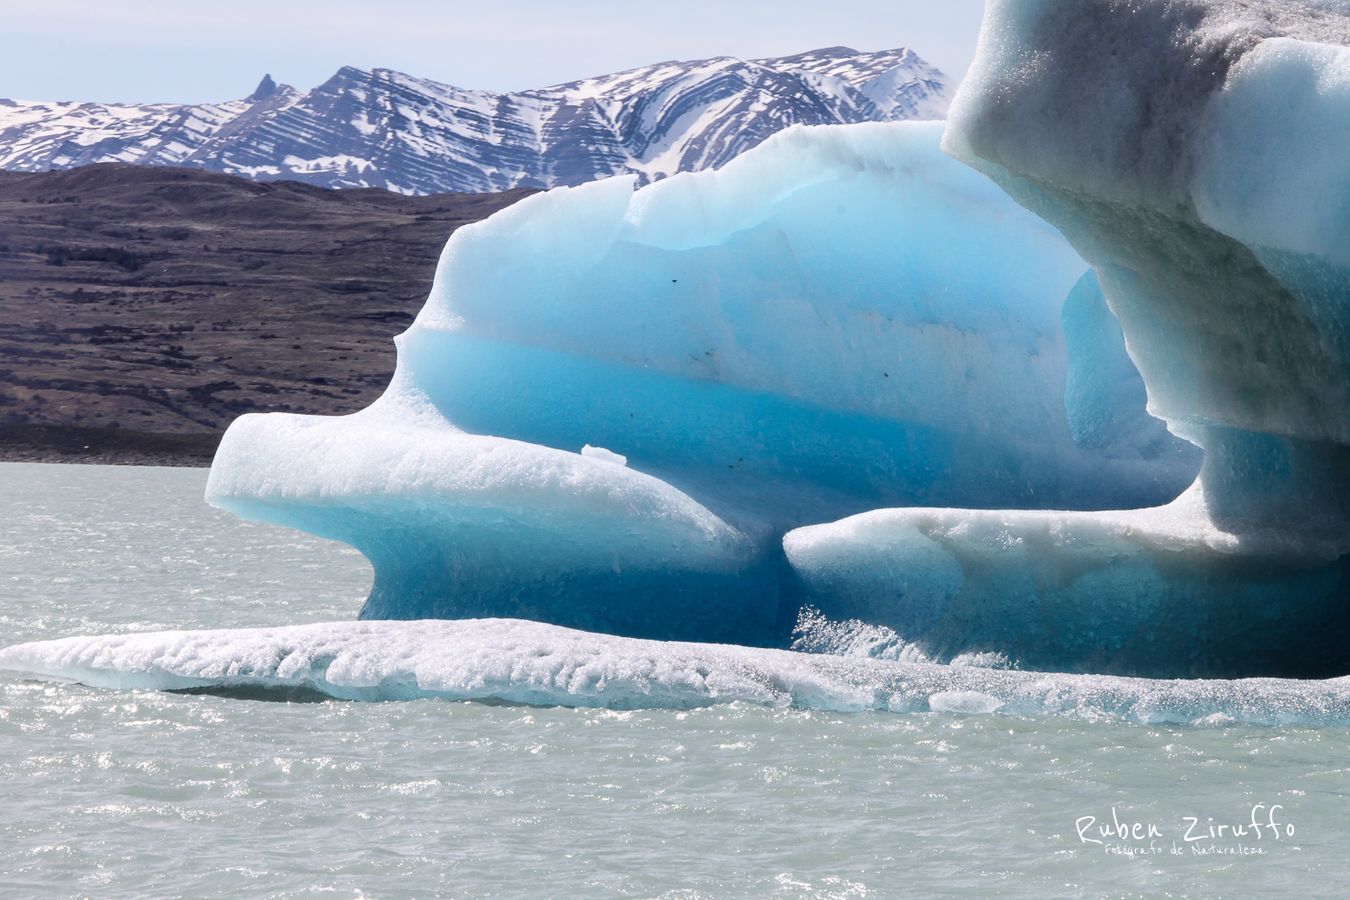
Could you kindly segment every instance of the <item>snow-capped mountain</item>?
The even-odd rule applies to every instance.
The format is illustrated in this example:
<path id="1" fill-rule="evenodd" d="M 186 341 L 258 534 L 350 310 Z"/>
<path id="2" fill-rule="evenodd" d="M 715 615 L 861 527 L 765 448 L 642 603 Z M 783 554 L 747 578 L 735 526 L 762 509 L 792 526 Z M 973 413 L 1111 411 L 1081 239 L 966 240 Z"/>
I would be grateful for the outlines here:
<path id="1" fill-rule="evenodd" d="M 246 99 L 210 104 L 117 104 L 0 100 L 0 169 L 43 171 L 100 162 L 186 166 L 262 179 L 289 178 L 329 187 L 378 187 L 415 194 L 572 185 L 619 173 L 635 173 L 642 181 L 718 166 L 792 123 L 821 124 L 944 117 L 952 88 L 944 74 L 907 49 L 863 53 L 839 46 L 780 58 L 748 60 L 725 57 L 689 62 L 669 62 L 540 89 L 505 94 L 463 89 L 383 69 L 343 68 L 320 86 L 303 93 L 266 77 Z"/>

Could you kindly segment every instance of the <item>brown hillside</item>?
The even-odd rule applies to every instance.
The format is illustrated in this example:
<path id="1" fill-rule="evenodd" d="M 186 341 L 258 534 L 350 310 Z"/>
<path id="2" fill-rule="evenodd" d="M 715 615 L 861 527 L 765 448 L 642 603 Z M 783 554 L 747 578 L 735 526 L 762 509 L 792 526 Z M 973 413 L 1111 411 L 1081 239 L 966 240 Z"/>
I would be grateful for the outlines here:
<path id="1" fill-rule="evenodd" d="M 0 172 L 0 458 L 206 464 L 228 422 L 243 412 L 267 410 L 338 414 L 363 408 L 381 392 L 394 368 L 393 336 L 406 328 L 426 298 L 441 246 L 457 227 L 486 217 L 530 192 L 409 197 L 373 189 L 331 190 L 290 182 L 263 183 L 191 170 L 105 164 L 36 175 Z"/>

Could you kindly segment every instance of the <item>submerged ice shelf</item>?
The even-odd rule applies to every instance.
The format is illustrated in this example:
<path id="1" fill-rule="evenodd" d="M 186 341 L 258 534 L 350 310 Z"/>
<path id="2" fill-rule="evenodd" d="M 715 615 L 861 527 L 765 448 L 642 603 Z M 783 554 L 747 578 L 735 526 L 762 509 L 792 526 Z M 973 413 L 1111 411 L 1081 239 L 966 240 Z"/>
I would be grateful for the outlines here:
<path id="1" fill-rule="evenodd" d="M 538 195 L 456 234 L 445 247 L 428 304 L 398 343 L 398 369 L 384 397 L 349 418 L 247 415 L 230 427 L 211 470 L 208 499 L 245 516 L 294 526 L 357 546 L 376 569 L 364 619 L 518 617 L 629 636 L 783 646 L 802 606 L 888 628 L 932 661 L 985 652 L 1040 669 L 1159 676 L 1324 675 L 1345 673 L 1350 617 L 1350 173 L 1343 150 L 1350 127 L 1350 7 L 1336 0 L 1292 8 L 1272 1 L 992 0 L 977 57 L 944 133 L 940 123 L 790 129 L 717 171 L 677 176 L 637 191 L 623 177 Z"/>
<path id="2" fill-rule="evenodd" d="M 724 645 L 640 640 L 583 632 L 540 623 L 508 620 L 340 622 L 275 628 L 160 632 L 71 638 L 17 645 L 0 651 L 0 669 L 73 680 L 101 688 L 209 691 L 235 695 L 292 697 L 303 691 L 346 700 L 403 700 L 430 698 L 587 707 L 685 709 L 732 702 L 842 712 L 868 711 L 1105 717 L 1148 723 L 1350 725 L 1350 677 L 1310 683 L 1275 679 L 1165 681 L 1122 677 L 1054 674 L 825 655 Z"/>

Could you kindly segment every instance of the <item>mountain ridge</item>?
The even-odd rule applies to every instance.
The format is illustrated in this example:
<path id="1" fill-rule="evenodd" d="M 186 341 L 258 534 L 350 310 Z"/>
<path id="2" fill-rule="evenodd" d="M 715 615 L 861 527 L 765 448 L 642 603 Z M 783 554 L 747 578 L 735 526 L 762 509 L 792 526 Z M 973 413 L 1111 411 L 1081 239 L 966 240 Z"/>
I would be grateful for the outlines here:
<path id="1" fill-rule="evenodd" d="M 941 118 L 953 92 L 946 76 L 907 47 L 869 52 L 831 46 L 788 56 L 747 60 L 727 56 L 691 61 L 668 61 L 540 88 L 504 93 L 462 88 L 384 68 L 341 67 L 320 85 L 303 92 L 265 76 L 246 99 L 201 104 L 58 102 L 0 100 L 0 169 L 33 173 L 103 162 L 180 166 L 264 180 L 288 178 L 328 188 L 377 187 L 407 194 L 479 192 L 575 185 L 611 175 L 634 174 L 642 183 L 680 172 L 717 167 L 788 125 Z"/>

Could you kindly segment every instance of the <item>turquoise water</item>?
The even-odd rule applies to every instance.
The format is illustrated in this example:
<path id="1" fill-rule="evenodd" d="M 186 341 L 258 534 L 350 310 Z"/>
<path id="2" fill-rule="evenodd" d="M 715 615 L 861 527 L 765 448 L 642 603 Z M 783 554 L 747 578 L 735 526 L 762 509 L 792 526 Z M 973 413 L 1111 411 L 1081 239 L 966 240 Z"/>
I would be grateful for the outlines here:
<path id="1" fill-rule="evenodd" d="M 1350 729 L 1160 726 L 1087 718 L 818 712 L 735 704 L 688 711 L 543 708 L 438 701 L 285 703 L 144 691 L 112 691 L 0 673 L 0 896 L 586 896 L 751 897 L 1336 895 L 1350 870 L 1345 852 L 1350 794 Z M 369 586 L 369 567 L 352 551 L 290 532 L 242 523 L 201 504 L 202 471 L 0 464 L 0 644 L 97 632 L 293 624 L 353 618 Z M 1257 804 L 1276 805 L 1282 834 L 1185 841 L 1219 825 L 1247 822 Z M 1140 823 L 1145 838 L 1084 843 L 1077 833 L 1086 816 L 1110 823 L 1113 806 L 1122 821 Z"/>

